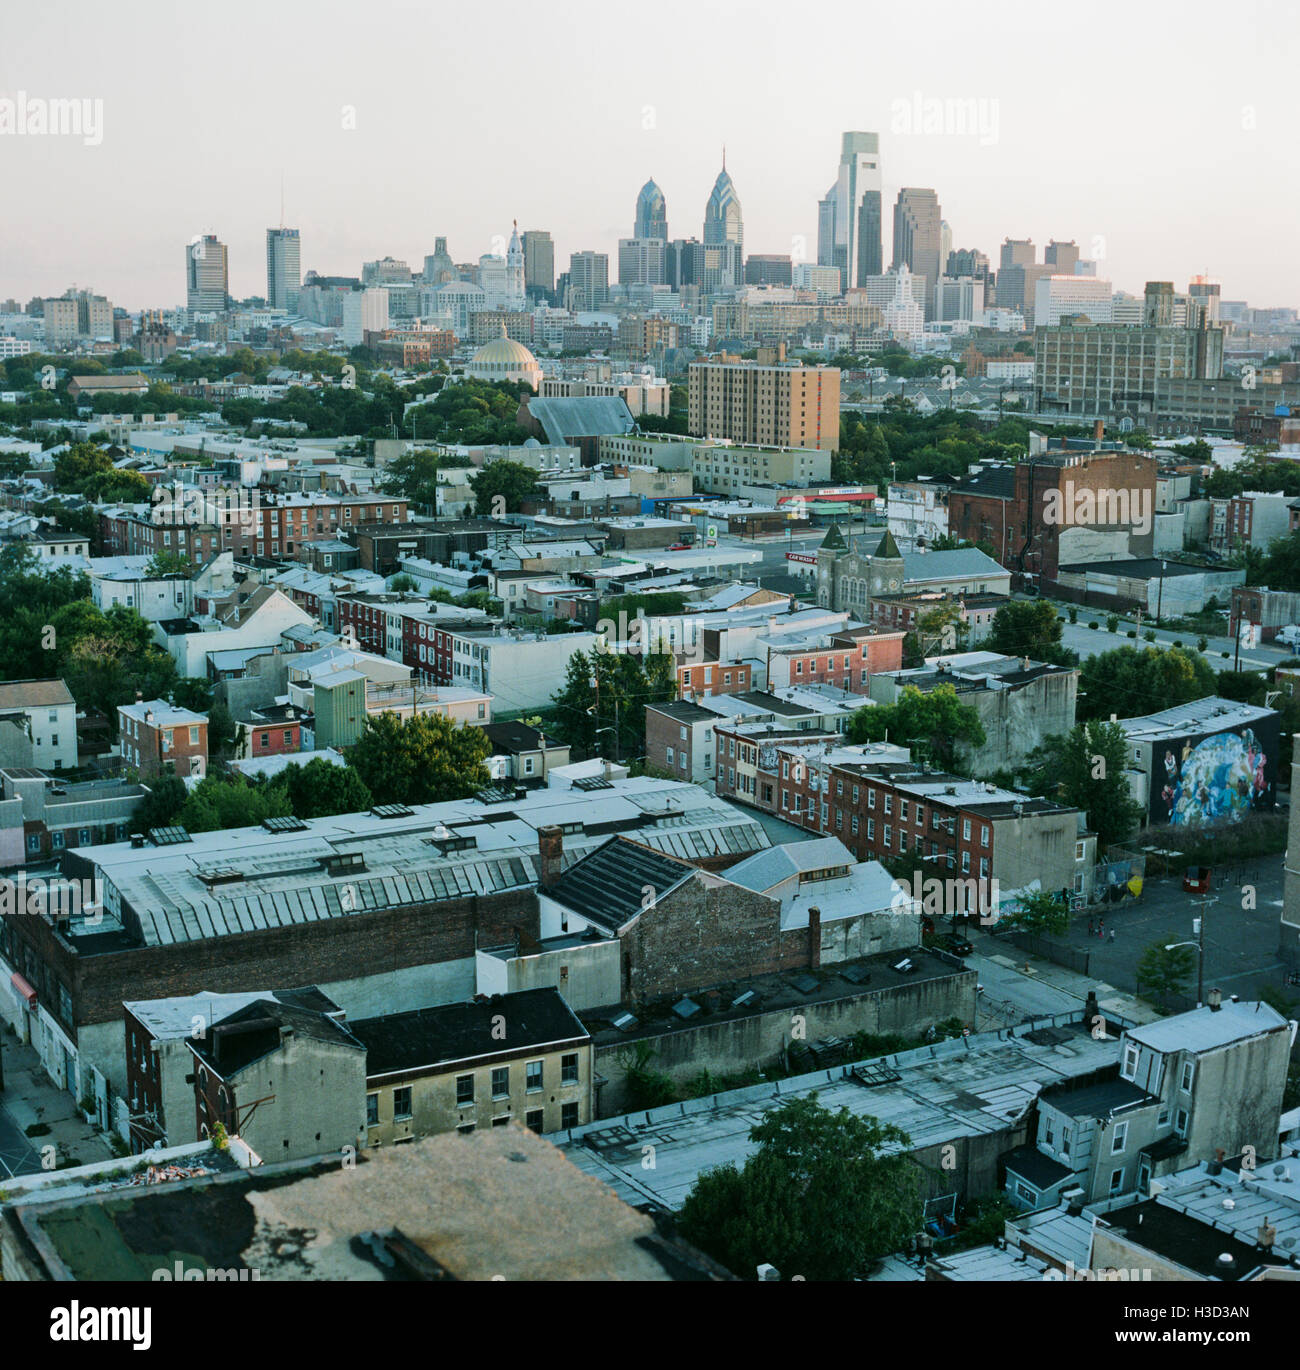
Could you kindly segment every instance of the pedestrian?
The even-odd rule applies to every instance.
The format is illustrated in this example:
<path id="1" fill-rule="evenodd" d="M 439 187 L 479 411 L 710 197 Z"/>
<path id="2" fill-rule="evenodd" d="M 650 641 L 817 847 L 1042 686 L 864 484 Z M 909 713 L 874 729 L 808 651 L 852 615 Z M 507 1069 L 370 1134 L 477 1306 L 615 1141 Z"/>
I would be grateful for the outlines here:
<path id="1" fill-rule="evenodd" d="M 1087 929 L 1087 934 L 1090 938 L 1095 932 L 1095 921 L 1094 917 L 1090 915 L 1088 920 Z"/>
<path id="2" fill-rule="evenodd" d="M 1116 931 L 1112 928 L 1109 934 L 1109 942 L 1113 943 L 1116 939 Z"/>
<path id="3" fill-rule="evenodd" d="M 1105 933 L 1105 928 L 1104 919 L 1100 919 L 1098 925 L 1098 935 L 1100 939 L 1104 939 Z"/>

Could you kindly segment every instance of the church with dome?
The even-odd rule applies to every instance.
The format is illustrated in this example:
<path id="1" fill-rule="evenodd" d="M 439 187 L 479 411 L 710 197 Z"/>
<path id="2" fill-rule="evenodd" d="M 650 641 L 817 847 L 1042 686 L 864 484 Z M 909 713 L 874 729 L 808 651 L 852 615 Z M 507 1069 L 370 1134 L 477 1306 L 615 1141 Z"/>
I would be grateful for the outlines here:
<path id="1" fill-rule="evenodd" d="M 511 382 L 528 384 L 537 394 L 541 394 L 542 369 L 535 356 L 529 348 L 507 336 L 504 319 L 500 326 L 500 335 L 478 349 L 465 367 L 465 378 L 494 383 Z"/>

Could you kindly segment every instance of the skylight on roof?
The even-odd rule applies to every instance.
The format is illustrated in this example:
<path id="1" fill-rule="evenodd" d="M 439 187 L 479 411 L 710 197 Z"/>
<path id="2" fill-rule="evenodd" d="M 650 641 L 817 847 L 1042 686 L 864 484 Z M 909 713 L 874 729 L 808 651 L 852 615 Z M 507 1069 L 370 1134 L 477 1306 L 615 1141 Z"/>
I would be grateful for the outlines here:
<path id="1" fill-rule="evenodd" d="M 192 838 L 184 827 L 176 825 L 154 828 L 148 831 L 149 840 L 156 846 L 174 845 L 191 842 Z"/>

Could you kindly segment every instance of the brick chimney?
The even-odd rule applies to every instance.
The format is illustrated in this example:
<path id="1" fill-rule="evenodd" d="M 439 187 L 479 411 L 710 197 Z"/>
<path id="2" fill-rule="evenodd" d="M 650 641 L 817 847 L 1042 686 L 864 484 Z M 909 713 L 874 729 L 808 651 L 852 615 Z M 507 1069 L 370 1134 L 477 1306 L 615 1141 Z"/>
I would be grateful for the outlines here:
<path id="1" fill-rule="evenodd" d="M 539 867 L 539 886 L 544 888 L 553 885 L 558 879 L 561 873 L 563 856 L 563 832 L 559 826 L 548 826 L 538 829 Z"/>
<path id="2" fill-rule="evenodd" d="M 1094 428 L 1094 441 L 1096 450 L 1100 450 L 1104 437 L 1104 421 L 1099 418 L 1095 421 Z"/>
<path id="3" fill-rule="evenodd" d="M 815 906 L 809 909 L 809 964 L 812 971 L 820 968 L 821 946 L 821 910 Z"/>

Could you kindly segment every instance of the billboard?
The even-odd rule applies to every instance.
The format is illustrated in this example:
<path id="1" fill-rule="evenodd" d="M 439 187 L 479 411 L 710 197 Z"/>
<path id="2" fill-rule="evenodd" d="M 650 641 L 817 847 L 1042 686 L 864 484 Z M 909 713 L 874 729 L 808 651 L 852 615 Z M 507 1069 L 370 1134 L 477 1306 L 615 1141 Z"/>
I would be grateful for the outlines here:
<path id="1" fill-rule="evenodd" d="M 1149 814 L 1149 823 L 1193 826 L 1204 823 L 1236 820 L 1248 813 L 1273 809 L 1279 760 L 1280 715 L 1273 713 L 1248 723 L 1213 733 L 1195 733 L 1160 740 L 1152 744 L 1152 768 Z"/>

